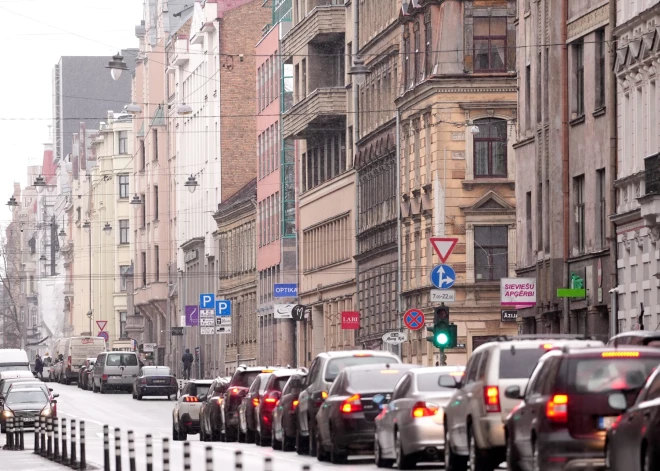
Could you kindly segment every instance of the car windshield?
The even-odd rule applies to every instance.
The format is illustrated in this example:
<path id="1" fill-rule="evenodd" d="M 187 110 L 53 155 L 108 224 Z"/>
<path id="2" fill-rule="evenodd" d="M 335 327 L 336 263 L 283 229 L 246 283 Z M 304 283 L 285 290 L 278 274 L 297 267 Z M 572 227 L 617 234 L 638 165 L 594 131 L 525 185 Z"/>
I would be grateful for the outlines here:
<path id="1" fill-rule="evenodd" d="M 137 366 L 138 364 L 136 355 L 132 354 L 122 353 L 111 353 L 107 355 L 106 366 Z"/>
<path id="2" fill-rule="evenodd" d="M 22 391 L 18 391 L 9 393 L 6 400 L 7 404 L 37 403 L 47 403 L 47 398 L 44 392 L 40 390 L 38 391 Z"/>
<path id="3" fill-rule="evenodd" d="M 530 376 L 538 361 L 547 351 L 542 348 L 535 348 L 519 349 L 515 348 L 513 349 L 502 349 L 500 352 L 500 368 L 499 377 L 502 379 L 526 379 Z"/>
<path id="4" fill-rule="evenodd" d="M 404 369 L 396 369 L 396 367 L 390 368 L 381 368 L 367 371 L 362 369 L 358 372 L 352 372 L 349 377 L 348 386 L 351 391 L 362 393 L 375 392 L 392 392 L 397 383 L 406 372 Z"/>
<path id="5" fill-rule="evenodd" d="M 156 368 L 144 368 L 143 371 L 143 375 L 146 376 L 169 376 L 170 374 L 170 369 L 167 367 L 158 367 Z"/>
<path id="6" fill-rule="evenodd" d="M 358 356 L 341 357 L 329 360 L 326 370 L 325 377 L 325 382 L 333 382 L 342 370 L 347 367 L 359 365 L 377 364 L 398 363 L 398 361 L 390 356 Z"/>
<path id="7" fill-rule="evenodd" d="M 243 387 L 250 387 L 255 378 L 262 372 L 260 371 L 247 371 L 245 372 L 237 373 L 234 377 L 232 386 Z"/>
<path id="8" fill-rule="evenodd" d="M 648 358 L 585 358 L 572 360 L 569 367 L 569 386 L 572 392 L 581 394 L 602 393 L 614 391 L 631 390 L 639 389 L 643 387 L 647 378 L 660 363 L 659 357 L 650 357 Z"/>
<path id="9" fill-rule="evenodd" d="M 455 385 L 462 377 L 462 372 L 455 372 L 449 373 L 445 372 L 441 373 L 436 372 L 434 373 L 425 373 L 417 375 L 417 389 L 421 392 L 451 391 Z"/>

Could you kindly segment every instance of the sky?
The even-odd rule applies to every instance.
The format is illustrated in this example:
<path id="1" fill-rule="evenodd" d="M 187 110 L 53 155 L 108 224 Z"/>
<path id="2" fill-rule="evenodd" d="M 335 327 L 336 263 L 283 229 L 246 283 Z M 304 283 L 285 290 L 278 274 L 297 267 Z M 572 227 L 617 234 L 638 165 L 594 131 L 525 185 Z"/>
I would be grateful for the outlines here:
<path id="1" fill-rule="evenodd" d="M 27 165 L 41 165 L 44 145 L 48 140 L 48 127 L 52 122 L 52 69 L 61 56 L 112 56 L 122 49 L 139 47 L 133 30 L 143 18 L 143 0 L 0 0 L 0 40 L 3 44 L 3 71 L 0 75 L 0 87 L 2 99 L 0 106 L 0 226 L 5 227 L 11 219 L 11 214 L 5 204 L 12 194 L 14 181 L 20 182 L 22 187 L 27 184 Z"/>

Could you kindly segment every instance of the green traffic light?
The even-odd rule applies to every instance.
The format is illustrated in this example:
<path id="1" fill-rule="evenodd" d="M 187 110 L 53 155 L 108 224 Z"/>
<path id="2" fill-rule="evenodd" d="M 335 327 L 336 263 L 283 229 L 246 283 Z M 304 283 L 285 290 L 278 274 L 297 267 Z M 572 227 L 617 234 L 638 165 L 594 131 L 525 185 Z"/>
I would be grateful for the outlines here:
<path id="1" fill-rule="evenodd" d="M 449 338 L 447 334 L 443 332 L 436 334 L 436 341 L 439 345 L 443 346 L 449 343 Z"/>

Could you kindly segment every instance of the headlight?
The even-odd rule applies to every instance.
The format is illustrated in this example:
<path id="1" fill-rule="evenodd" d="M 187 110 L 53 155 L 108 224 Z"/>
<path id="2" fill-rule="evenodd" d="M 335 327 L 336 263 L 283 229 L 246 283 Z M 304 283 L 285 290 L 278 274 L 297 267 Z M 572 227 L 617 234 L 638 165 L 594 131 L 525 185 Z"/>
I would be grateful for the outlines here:
<path id="1" fill-rule="evenodd" d="M 52 414 L 52 410 L 50 406 L 47 406 L 42 410 L 40 415 L 43 417 L 50 417 Z"/>
<path id="2" fill-rule="evenodd" d="M 14 417 L 14 415 L 12 411 L 8 410 L 4 410 L 2 413 L 2 416 L 5 418 L 9 418 Z"/>

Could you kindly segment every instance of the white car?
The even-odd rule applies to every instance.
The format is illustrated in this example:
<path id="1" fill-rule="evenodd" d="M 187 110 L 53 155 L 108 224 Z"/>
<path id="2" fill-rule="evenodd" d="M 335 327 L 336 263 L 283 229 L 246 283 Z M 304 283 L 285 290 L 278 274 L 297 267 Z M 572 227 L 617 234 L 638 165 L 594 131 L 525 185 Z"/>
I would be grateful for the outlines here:
<path id="1" fill-rule="evenodd" d="M 213 380 L 192 380 L 184 385 L 173 411 L 173 440 L 178 441 L 182 441 L 186 440 L 188 434 L 197 434 L 200 430 L 200 412 L 201 406 L 206 397 Z"/>

